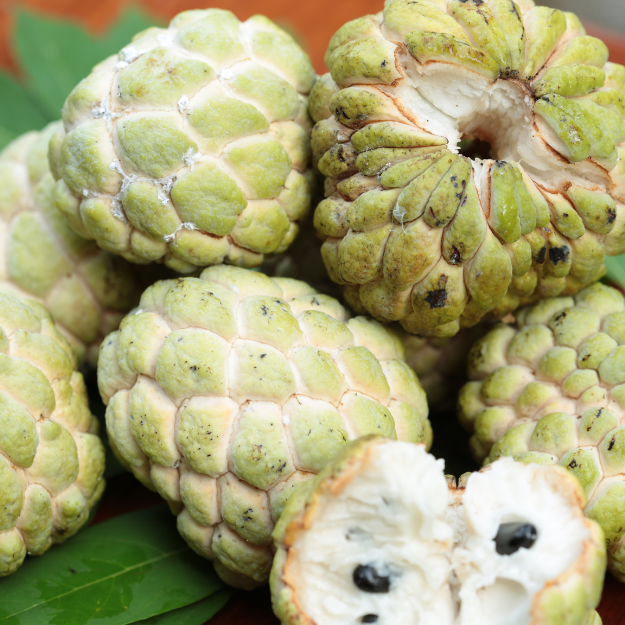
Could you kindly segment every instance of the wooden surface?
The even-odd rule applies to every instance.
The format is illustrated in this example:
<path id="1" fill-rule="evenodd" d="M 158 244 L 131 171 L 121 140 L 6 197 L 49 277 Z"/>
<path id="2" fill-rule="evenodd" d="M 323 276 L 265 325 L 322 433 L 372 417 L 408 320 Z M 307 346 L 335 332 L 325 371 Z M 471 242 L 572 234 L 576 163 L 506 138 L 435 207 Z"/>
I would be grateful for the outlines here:
<path id="1" fill-rule="evenodd" d="M 135 0 L 138 4 L 164 22 L 182 10 L 210 6 L 230 9 L 242 20 L 260 12 L 277 21 L 289 26 L 296 31 L 311 55 L 317 72 L 324 72 L 323 56 L 329 40 L 333 33 L 345 22 L 368 13 L 378 12 L 383 7 L 383 0 L 310 0 L 297 2 L 293 0 L 210 0 L 206 3 L 195 0 Z M 11 67 L 13 62 L 10 54 L 11 10 L 21 6 L 58 16 L 69 17 L 77 20 L 96 32 L 105 29 L 130 2 L 126 0 L 99 0 L 95 2 L 79 0 L 0 0 L 0 65 Z M 625 64 L 625 35 L 612 32 L 587 24 L 589 33 L 604 38 L 610 49 L 610 60 Z"/>
<path id="2" fill-rule="evenodd" d="M 97 523 L 121 514 L 162 504 L 161 498 L 143 487 L 130 475 L 124 474 L 111 479 L 93 522 Z M 264 587 L 251 592 L 238 591 L 224 608 L 205 625 L 280 625 L 272 612 L 268 588 Z M 608 574 L 599 611 L 605 625 L 625 625 L 625 585 L 619 584 Z M 174 520 L 172 516 L 172 531 L 176 531 Z"/>

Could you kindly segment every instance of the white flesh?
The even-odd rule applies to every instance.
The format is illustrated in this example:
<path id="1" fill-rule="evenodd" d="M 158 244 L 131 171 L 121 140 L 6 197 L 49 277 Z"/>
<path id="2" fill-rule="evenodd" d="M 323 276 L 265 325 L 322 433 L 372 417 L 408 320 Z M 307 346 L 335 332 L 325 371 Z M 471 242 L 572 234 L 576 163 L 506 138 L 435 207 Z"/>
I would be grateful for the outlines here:
<path id="1" fill-rule="evenodd" d="M 298 596 L 302 609 L 319 625 L 356 625 L 367 614 L 378 615 L 377 625 L 452 625 L 455 617 L 455 607 L 449 584 L 452 531 L 445 519 L 449 500 L 449 492 L 443 473 L 443 462 L 426 453 L 423 447 L 404 443 L 394 443 L 374 446 L 370 451 L 372 457 L 342 492 L 336 496 L 324 495 L 318 504 L 320 513 L 310 529 L 301 533 L 292 548 L 292 555 L 297 564 L 288 574 L 292 585 L 298 588 Z M 389 593 L 369 593 L 359 590 L 353 582 L 353 573 L 357 565 L 374 564 L 394 572 Z"/>
<path id="2" fill-rule="evenodd" d="M 539 465 L 523 465 L 506 458 L 493 463 L 486 472 L 472 474 L 468 481 L 460 514 L 465 523 L 464 537 L 460 546 L 455 549 L 452 558 L 456 581 L 461 585 L 457 591 L 461 607 L 457 625 L 527 625 L 530 621 L 530 609 L 534 595 L 545 587 L 546 583 L 557 578 L 580 557 L 583 543 L 589 539 L 589 531 L 578 508 L 549 479 L 550 469 Z M 496 552 L 494 539 L 501 523 L 528 522 L 535 526 L 538 536 L 531 549 L 522 548 L 510 555 L 501 555 Z"/>

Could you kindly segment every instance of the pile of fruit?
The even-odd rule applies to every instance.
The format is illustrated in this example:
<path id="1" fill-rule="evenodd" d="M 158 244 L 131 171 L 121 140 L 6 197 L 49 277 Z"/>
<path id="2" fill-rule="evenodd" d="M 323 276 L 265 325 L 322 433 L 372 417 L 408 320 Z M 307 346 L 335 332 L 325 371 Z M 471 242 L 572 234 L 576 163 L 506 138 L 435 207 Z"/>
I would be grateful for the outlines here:
<path id="1" fill-rule="evenodd" d="M 165 28 L 148 28 L 99 65 L 68 94 L 59 121 L 21 136 L 0 152 L 0 576 L 79 531 L 104 491 L 104 448 L 81 375 L 97 373 L 108 444 L 123 467 L 167 502 L 187 545 L 211 562 L 224 583 L 244 590 L 270 583 L 275 613 L 285 625 L 474 625 L 595 625 L 606 565 L 621 582 L 625 577 L 625 296 L 599 281 L 605 274 L 605 256 L 625 253 L 625 67 L 609 62 L 606 45 L 587 34 L 577 16 L 522 0 L 386 0 L 383 11 L 347 22 L 331 39 L 325 59 L 329 73 L 319 77 L 294 37 L 260 15 L 243 22 L 220 8 L 184 11 Z M 460 423 L 473 434 L 464 441 L 484 469 L 455 479 L 428 452 L 440 429 L 428 409 L 457 403 Z"/>

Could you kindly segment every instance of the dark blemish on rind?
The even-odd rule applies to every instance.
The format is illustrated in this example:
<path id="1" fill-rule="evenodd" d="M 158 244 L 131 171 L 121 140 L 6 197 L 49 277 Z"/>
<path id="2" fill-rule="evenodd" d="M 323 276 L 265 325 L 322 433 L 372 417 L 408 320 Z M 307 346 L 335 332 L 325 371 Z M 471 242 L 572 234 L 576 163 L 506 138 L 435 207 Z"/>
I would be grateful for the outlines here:
<path id="1" fill-rule="evenodd" d="M 570 252 L 569 248 L 565 244 L 561 247 L 550 248 L 549 253 L 549 258 L 552 264 L 556 265 L 560 262 L 566 263 L 568 260 Z"/>
<path id="2" fill-rule="evenodd" d="M 447 297 L 447 293 L 445 288 L 429 291 L 425 298 L 431 309 L 444 307 Z"/>
<path id="3" fill-rule="evenodd" d="M 378 615 L 374 614 L 367 614 L 362 617 L 360 622 L 365 623 L 376 623 L 378 620 Z"/>
<path id="4" fill-rule="evenodd" d="M 610 443 L 608 447 L 608 451 L 610 451 L 612 450 L 614 446 L 616 441 L 615 442 L 615 437 L 613 437 L 610 442 Z"/>
<path id="5" fill-rule="evenodd" d="M 573 469 L 577 468 L 579 466 L 574 458 L 568 465 L 568 468 Z M 580 465 L 579 465 L 580 467 L 582 466 Z"/>
<path id="6" fill-rule="evenodd" d="M 462 262 L 462 259 L 461 254 L 458 249 L 454 246 L 452 248 L 453 251 L 450 257 L 450 260 L 452 264 L 458 264 Z"/>
<path id="7" fill-rule="evenodd" d="M 615 221 L 616 217 L 616 212 L 613 208 L 609 208 L 607 212 L 607 224 L 611 224 Z"/>
<path id="8" fill-rule="evenodd" d="M 536 259 L 536 263 L 540 264 L 544 263 L 546 255 L 546 248 L 547 247 L 543 246 L 538 253 Z"/>

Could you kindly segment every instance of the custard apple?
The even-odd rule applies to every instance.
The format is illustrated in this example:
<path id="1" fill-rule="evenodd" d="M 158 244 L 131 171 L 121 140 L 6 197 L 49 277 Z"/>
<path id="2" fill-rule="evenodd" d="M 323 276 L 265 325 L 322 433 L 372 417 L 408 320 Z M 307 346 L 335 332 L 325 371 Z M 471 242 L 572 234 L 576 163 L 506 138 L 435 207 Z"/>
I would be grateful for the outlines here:
<path id="1" fill-rule="evenodd" d="M 60 127 L 60 123 L 53 123 L 40 132 L 30 132 L 12 142 L 0 154 L 0 283 L 3 287 L 37 299 L 50 311 L 61 332 L 67 336 L 81 360 L 86 357 L 94 365 L 97 359 L 97 350 L 104 336 L 116 328 L 124 314 L 135 304 L 136 283 L 132 268 L 121 259 L 101 250 L 94 244 L 75 234 L 55 206 L 54 193 L 55 183 L 49 169 L 47 156 L 49 139 Z"/>
<path id="2" fill-rule="evenodd" d="M 315 125 L 312 135 L 313 158 L 326 178 L 326 197 L 315 210 L 315 226 L 325 240 L 322 251 L 331 279 L 344 286 L 345 296 L 354 310 L 384 321 L 399 321 L 410 333 L 435 337 L 451 337 L 461 327 L 474 325 L 486 314 L 499 318 L 521 305 L 551 296 L 574 294 L 604 274 L 604 255 L 625 252 L 625 66 L 607 62 L 609 52 L 602 41 L 587 35 L 578 18 L 571 13 L 511 0 L 387 0 L 383 12 L 350 21 L 333 36 L 325 58 L 331 73 L 320 78 L 311 93 L 310 108 Z M 468 138 L 491 146 L 483 158 L 470 159 L 459 152 L 459 142 Z"/>
<path id="3" fill-rule="evenodd" d="M 308 57 L 291 36 L 263 16 L 255 16 L 242 23 L 229 11 L 211 9 L 186 11 L 175 17 L 167 29 L 151 28 L 139 34 L 121 52 L 98 65 L 69 95 L 63 109 L 64 129 L 50 140 L 52 170 L 59 182 L 56 191 L 57 204 L 78 234 L 96 241 L 100 247 L 138 263 L 160 261 L 178 272 L 193 272 L 199 267 L 225 262 L 250 267 L 260 265 L 265 254 L 286 250 L 298 232 L 298 223 L 309 210 L 311 190 L 308 96 L 316 77 Z"/>
<path id="4" fill-rule="evenodd" d="M 432 443 L 426 397 L 413 370 L 405 363 L 400 336 L 367 317 L 348 318 L 346 310 L 333 298 L 319 294 L 303 282 L 287 278 L 270 278 L 259 272 L 223 265 L 205 269 L 199 278 L 190 277 L 158 282 L 144 292 L 137 310 L 122 321 L 120 328 L 103 341 L 98 364 L 98 384 L 106 408 L 106 424 L 112 448 L 140 481 L 160 492 L 178 516 L 178 531 L 197 553 L 215 561 L 216 571 L 228 584 L 248 588 L 267 582 L 273 556 L 271 530 L 294 486 L 317 473 L 349 440 L 374 432 L 406 441 Z"/>
<path id="5" fill-rule="evenodd" d="M 475 458 L 490 462 L 502 456 L 513 456 L 519 460 L 559 464 L 578 477 L 588 499 L 587 514 L 599 522 L 606 534 L 610 567 L 617 578 L 625 582 L 625 429 L 623 422 L 625 412 L 625 298 L 618 290 L 596 283 L 574 296 L 548 299 L 517 312 L 515 326 L 499 325 L 475 345 L 469 356 L 469 373 L 472 380 L 462 389 L 459 400 L 459 412 L 463 424 L 474 432 L 471 441 Z"/>
<path id="6" fill-rule="evenodd" d="M 505 458 L 478 473 L 463 475 L 458 488 L 452 476 L 445 480 L 442 460 L 436 460 L 420 446 L 370 436 L 351 444 L 314 479 L 299 487 L 286 506 L 274 532 L 277 550 L 271 576 L 272 602 L 283 625 L 341 625 L 367 623 L 385 625 L 588 625 L 602 622 L 594 610 L 600 600 L 606 560 L 603 535 L 598 525 L 583 515 L 584 496 L 576 480 L 559 467 L 521 464 Z"/>
<path id="7" fill-rule="evenodd" d="M 90 512 L 104 490 L 104 448 L 98 435 L 98 421 L 89 411 L 87 395 L 82 375 L 76 369 L 77 361 L 69 343 L 56 327 L 48 311 L 38 302 L 20 297 L 0 287 L 0 576 L 9 575 L 22 565 L 26 555 L 41 555 L 54 543 L 61 542 L 76 533 L 87 520 Z"/>

